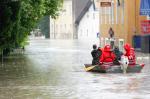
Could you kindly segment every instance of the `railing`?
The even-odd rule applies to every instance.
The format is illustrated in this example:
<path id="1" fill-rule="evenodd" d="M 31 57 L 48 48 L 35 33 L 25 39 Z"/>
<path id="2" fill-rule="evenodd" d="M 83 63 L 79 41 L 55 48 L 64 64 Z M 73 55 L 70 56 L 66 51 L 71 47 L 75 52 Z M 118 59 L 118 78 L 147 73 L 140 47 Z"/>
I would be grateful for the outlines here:
<path id="1" fill-rule="evenodd" d="M 25 47 L 21 48 L 12 49 L 8 55 L 9 56 L 4 56 L 4 51 L 2 50 L 1 49 L 0 56 L 1 54 L 0 59 L 1 59 L 0 62 L 3 67 L 4 61 L 4 59 L 13 58 L 20 58 L 22 57 L 19 57 L 23 55 L 25 50 L 24 48 Z"/>
<path id="2" fill-rule="evenodd" d="M 106 45 L 111 45 L 112 49 L 116 46 L 118 46 L 121 51 L 125 50 L 123 48 L 124 43 L 124 39 L 119 38 L 115 37 L 117 38 L 106 38 L 100 37 L 100 47 L 104 47 Z"/>

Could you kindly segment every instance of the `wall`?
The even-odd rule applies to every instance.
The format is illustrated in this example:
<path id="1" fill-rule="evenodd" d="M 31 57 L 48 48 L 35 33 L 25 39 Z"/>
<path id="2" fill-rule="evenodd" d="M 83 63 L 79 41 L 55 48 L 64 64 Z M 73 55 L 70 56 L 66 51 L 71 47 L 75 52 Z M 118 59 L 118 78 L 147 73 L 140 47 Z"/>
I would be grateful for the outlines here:
<path id="1" fill-rule="evenodd" d="M 78 33 L 78 39 L 94 39 L 92 40 L 97 39 L 98 39 L 97 34 L 98 32 L 99 34 L 99 12 L 97 9 L 96 11 L 93 9 L 93 5 L 91 5 L 91 6 L 82 19 L 79 24 Z"/>
<path id="2" fill-rule="evenodd" d="M 80 16 L 81 18 L 82 13 L 83 15 L 85 11 L 84 10 L 86 7 L 89 1 L 92 1 L 90 0 L 73 0 L 73 31 L 74 39 L 77 39 L 78 37 L 77 31 L 78 27 L 78 20 Z"/>
<path id="3" fill-rule="evenodd" d="M 100 28 L 101 36 L 105 38 L 108 37 L 109 37 L 108 32 L 109 28 L 112 27 L 115 33 L 116 40 L 117 39 L 124 39 L 126 43 L 128 43 L 132 44 L 132 37 L 133 35 L 137 35 L 140 34 L 140 24 L 141 20 L 143 20 L 147 17 L 141 16 L 139 14 L 140 4 L 140 0 L 124 0 L 120 0 L 121 5 L 119 6 L 118 7 L 117 2 L 118 0 L 106 0 L 109 1 L 111 2 L 114 1 L 113 5 L 114 5 L 111 9 L 111 13 L 112 14 L 107 15 L 106 14 L 106 8 L 99 8 L 101 9 L 100 12 Z M 113 18 L 113 20 L 111 19 L 112 22 L 111 23 L 107 21 L 110 19 L 110 16 L 111 15 L 111 18 Z M 107 1 L 105 0 L 98 0 L 100 1 L 98 2 Z M 122 2 L 124 1 L 124 3 Z M 124 6 L 122 5 L 124 4 Z"/>
<path id="4" fill-rule="evenodd" d="M 73 37 L 73 29 L 72 22 L 73 24 L 72 19 L 72 0 L 64 0 L 64 2 L 63 6 L 62 11 L 58 12 L 60 13 L 58 17 L 55 19 L 57 20 L 55 20 L 51 18 L 50 19 L 50 35 L 51 39 L 72 39 Z"/>

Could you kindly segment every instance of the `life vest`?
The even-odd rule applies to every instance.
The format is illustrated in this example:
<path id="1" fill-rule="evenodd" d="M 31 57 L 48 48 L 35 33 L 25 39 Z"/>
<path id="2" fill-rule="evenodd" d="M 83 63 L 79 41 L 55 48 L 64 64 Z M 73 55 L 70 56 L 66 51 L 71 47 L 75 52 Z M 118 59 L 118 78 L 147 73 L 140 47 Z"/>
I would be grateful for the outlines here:
<path id="1" fill-rule="evenodd" d="M 134 48 L 131 48 L 130 51 L 130 56 L 128 56 L 129 61 L 129 65 L 135 65 L 136 64 L 136 60 Z"/>
<path id="2" fill-rule="evenodd" d="M 101 58 L 100 59 L 101 62 L 113 62 L 115 59 L 115 55 L 111 52 L 105 52 L 105 50 L 102 54 Z"/>
<path id="3" fill-rule="evenodd" d="M 130 56 L 130 52 L 131 46 L 129 44 L 125 44 L 124 47 L 124 48 L 126 52 L 124 55 L 126 56 Z"/>
<path id="4" fill-rule="evenodd" d="M 134 66 L 136 63 L 135 53 L 134 48 L 132 48 L 129 44 L 125 44 L 124 47 L 124 48 L 126 52 L 124 55 L 128 57 L 129 62 L 129 66 Z"/>
<path id="5" fill-rule="evenodd" d="M 102 63 L 101 66 L 107 68 L 108 68 L 113 65 L 113 61 L 115 60 L 115 55 L 111 50 L 110 45 L 106 45 L 104 48 L 104 51 L 103 49 L 102 54 L 100 58 L 100 62 Z"/>

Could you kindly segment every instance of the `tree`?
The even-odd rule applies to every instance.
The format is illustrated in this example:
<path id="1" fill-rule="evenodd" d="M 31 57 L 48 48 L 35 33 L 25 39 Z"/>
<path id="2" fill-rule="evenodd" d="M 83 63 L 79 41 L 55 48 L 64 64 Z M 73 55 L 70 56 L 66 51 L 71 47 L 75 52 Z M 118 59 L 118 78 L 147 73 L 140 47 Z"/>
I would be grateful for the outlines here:
<path id="1" fill-rule="evenodd" d="M 19 10 L 21 7 L 21 2 L 9 2 L 8 0 L 4 2 L 0 2 L 0 24 L 1 22 L 0 27 L 0 49 L 2 49 L 3 50 L 4 48 L 4 54 L 8 54 L 8 53 L 10 50 L 10 48 L 14 48 L 15 47 L 16 39 L 17 41 L 17 36 L 19 32 L 19 24 L 20 16 L 19 18 L 20 14 L 20 10 Z"/>
<path id="2" fill-rule="evenodd" d="M 52 18 L 56 18 L 56 15 L 57 17 L 59 11 L 61 8 L 63 1 L 64 0 L 1 0 L 0 3 L 0 50 L 7 50 L 6 53 L 10 51 L 11 48 L 15 48 L 17 47 L 24 46 L 24 43 L 27 37 L 38 22 L 42 17 L 48 15 L 52 17 Z"/>
<path id="3" fill-rule="evenodd" d="M 41 30 L 42 34 L 46 35 L 45 36 L 45 38 L 50 38 L 50 16 L 44 16 L 39 22 L 38 24 L 38 28 Z"/>

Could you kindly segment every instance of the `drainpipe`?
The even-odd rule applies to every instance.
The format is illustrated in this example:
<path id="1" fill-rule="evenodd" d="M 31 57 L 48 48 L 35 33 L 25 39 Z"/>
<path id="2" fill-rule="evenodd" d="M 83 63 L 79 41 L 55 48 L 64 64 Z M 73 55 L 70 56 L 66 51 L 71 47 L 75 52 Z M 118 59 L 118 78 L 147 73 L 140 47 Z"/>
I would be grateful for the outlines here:
<path id="1" fill-rule="evenodd" d="M 56 39 L 55 34 L 56 30 L 55 29 L 56 29 L 55 24 L 55 19 L 54 21 L 54 39 Z"/>
<path id="2" fill-rule="evenodd" d="M 93 8 L 95 12 L 96 9 L 95 2 L 96 1 L 92 0 L 93 4 Z"/>
<path id="3" fill-rule="evenodd" d="M 49 15 L 49 39 L 51 39 L 51 17 Z"/>
<path id="4" fill-rule="evenodd" d="M 135 28 L 134 32 L 136 36 L 136 27 L 137 29 L 136 23 L 137 25 L 136 20 L 136 0 L 135 1 Z"/>

